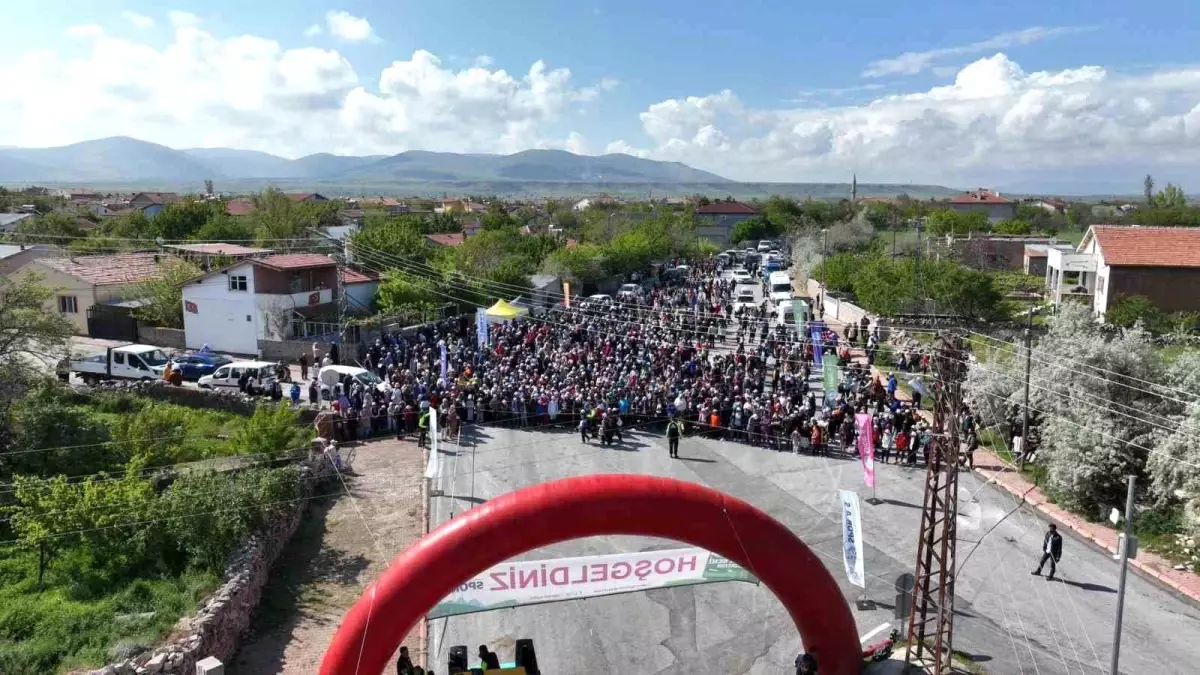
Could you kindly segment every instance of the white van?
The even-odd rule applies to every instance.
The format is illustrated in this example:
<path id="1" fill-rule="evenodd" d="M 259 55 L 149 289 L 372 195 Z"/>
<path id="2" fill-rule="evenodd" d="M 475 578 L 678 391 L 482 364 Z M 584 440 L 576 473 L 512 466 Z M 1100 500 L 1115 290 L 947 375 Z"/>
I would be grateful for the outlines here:
<path id="1" fill-rule="evenodd" d="M 791 300 L 793 296 L 793 289 L 792 280 L 789 274 L 785 272 L 778 271 L 770 273 L 768 280 L 768 291 L 770 299 L 774 302 L 778 303 Z"/>
<path id="2" fill-rule="evenodd" d="M 808 304 L 802 300 L 795 299 L 793 300 L 781 301 L 776 304 L 774 315 L 776 325 L 781 326 L 796 326 L 796 314 L 799 313 L 803 323 L 806 325 L 811 322 L 811 316 Z"/>
<path id="3" fill-rule="evenodd" d="M 222 366 L 211 374 L 200 377 L 198 383 L 199 388 L 226 389 L 238 390 L 239 382 L 244 373 L 250 371 L 251 381 L 255 389 L 263 389 L 272 385 L 276 378 L 276 363 L 261 361 L 236 361 Z"/>
<path id="4" fill-rule="evenodd" d="M 321 398 L 325 400 L 331 400 L 334 396 L 338 385 L 345 376 L 349 376 L 366 389 L 376 388 L 382 391 L 387 391 L 389 387 L 385 382 L 374 373 L 364 368 L 344 365 L 330 365 L 320 369 L 318 376 Z"/>

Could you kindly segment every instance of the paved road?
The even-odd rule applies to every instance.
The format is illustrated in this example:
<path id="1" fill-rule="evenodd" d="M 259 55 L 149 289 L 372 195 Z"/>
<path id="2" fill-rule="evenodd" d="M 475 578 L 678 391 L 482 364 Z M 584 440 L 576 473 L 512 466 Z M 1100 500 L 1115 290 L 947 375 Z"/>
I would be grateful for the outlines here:
<path id="1" fill-rule="evenodd" d="M 685 439 L 681 445 L 682 460 L 670 460 L 663 437 L 640 432 L 618 449 L 580 443 L 574 432 L 475 428 L 462 449 L 446 448 L 438 485 L 447 496 L 431 500 L 431 521 L 434 526 L 490 497 L 546 481 L 595 473 L 634 473 L 667 476 L 706 484 L 752 503 L 786 524 L 824 559 L 851 604 L 862 635 L 892 619 L 895 578 L 913 568 L 925 471 L 889 465 L 878 467 L 880 505 L 869 505 L 857 460 L 790 455 L 717 440 Z M 488 644 L 507 660 L 517 638 L 534 638 L 542 669 L 557 674 L 604 672 L 655 673 L 787 673 L 802 645 L 783 608 L 765 587 L 717 584 L 513 609 L 433 621 L 430 630 L 431 667 L 444 670 L 449 646 Z M 990 673 L 1107 673 L 1118 567 L 1109 557 L 1067 534 L 1058 582 L 1028 574 L 1036 562 L 1046 523 L 1031 511 L 1017 508 L 1017 500 L 971 473 L 960 477 L 959 567 L 954 646 Z M 1127 673 L 1188 673 L 1200 662 L 1200 610 L 1132 574 L 1128 581 L 1121 671 Z M 842 567 L 837 489 L 857 489 L 862 501 L 868 582 L 865 591 L 847 583 Z M 566 542 L 525 554 L 531 559 L 671 548 L 673 542 L 635 537 L 603 537 Z"/>

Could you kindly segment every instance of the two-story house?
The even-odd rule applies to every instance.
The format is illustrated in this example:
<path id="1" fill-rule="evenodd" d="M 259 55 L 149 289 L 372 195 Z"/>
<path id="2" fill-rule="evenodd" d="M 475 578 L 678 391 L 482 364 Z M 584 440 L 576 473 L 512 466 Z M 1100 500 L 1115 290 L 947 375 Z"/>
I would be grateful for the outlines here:
<path id="1" fill-rule="evenodd" d="M 950 209 L 955 212 L 966 213 L 978 211 L 986 214 L 989 221 L 993 223 L 1016 217 L 1017 206 L 1016 202 L 1005 198 L 996 192 L 981 188 L 976 190 L 963 193 L 950 201 Z"/>
<path id="2" fill-rule="evenodd" d="M 293 320 L 300 314 L 317 310 L 336 301 L 338 267 L 334 260 L 326 255 L 304 253 L 272 255 L 260 258 L 249 258 L 207 273 L 187 283 L 183 288 L 185 342 L 189 348 L 198 349 L 207 344 L 214 350 L 243 354 L 259 354 L 259 340 L 285 340 L 291 338 Z"/>
<path id="3" fill-rule="evenodd" d="M 699 237 L 709 240 L 719 246 L 726 246 L 731 243 L 733 229 L 737 223 L 759 216 L 758 210 L 751 206 L 737 202 L 715 202 L 704 206 L 698 207 L 695 212 L 697 224 L 697 233 Z"/>

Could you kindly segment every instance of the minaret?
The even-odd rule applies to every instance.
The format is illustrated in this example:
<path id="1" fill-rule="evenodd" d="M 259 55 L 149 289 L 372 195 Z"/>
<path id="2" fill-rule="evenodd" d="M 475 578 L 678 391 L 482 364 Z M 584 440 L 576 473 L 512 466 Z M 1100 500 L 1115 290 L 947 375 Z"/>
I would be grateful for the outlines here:
<path id="1" fill-rule="evenodd" d="M 852 205 L 855 205 L 857 201 L 857 188 L 856 171 L 852 176 L 852 188 L 851 201 Z"/>

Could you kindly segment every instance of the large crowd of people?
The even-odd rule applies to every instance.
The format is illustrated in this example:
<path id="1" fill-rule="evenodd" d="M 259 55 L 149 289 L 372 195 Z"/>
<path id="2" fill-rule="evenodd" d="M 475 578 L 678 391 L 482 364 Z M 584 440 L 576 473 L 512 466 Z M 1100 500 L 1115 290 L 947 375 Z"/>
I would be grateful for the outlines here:
<path id="1" fill-rule="evenodd" d="M 653 428 L 670 434 L 669 421 L 680 423 L 674 433 L 739 441 L 776 450 L 828 454 L 831 447 L 854 455 L 857 435 L 855 413 L 870 412 L 880 460 L 915 463 L 930 440 L 929 430 L 919 414 L 919 393 L 912 404 L 899 400 L 897 377 L 872 376 L 870 367 L 852 359 L 852 347 L 860 344 L 869 356 L 877 349 L 878 335 L 865 326 L 849 326 L 841 336 L 830 330 L 800 336 L 795 325 L 777 325 L 768 304 L 735 303 L 737 286 L 711 260 L 694 262 L 672 281 L 614 301 L 577 300 L 536 316 L 491 323 L 481 341 L 474 316 L 460 316 L 401 333 L 386 334 L 359 349 L 358 364 L 379 376 L 379 385 L 344 376 L 330 394 L 335 437 L 342 441 L 382 434 L 426 436 L 431 414 L 436 414 L 441 433 L 453 438 L 464 423 L 526 427 L 556 425 L 578 429 L 582 442 L 621 443 L 623 430 Z M 813 355 L 833 354 L 841 374 L 836 390 L 821 392 L 822 368 Z M 330 363 L 330 354 L 314 355 L 314 362 Z M 314 380 L 309 400 L 321 395 Z"/>

